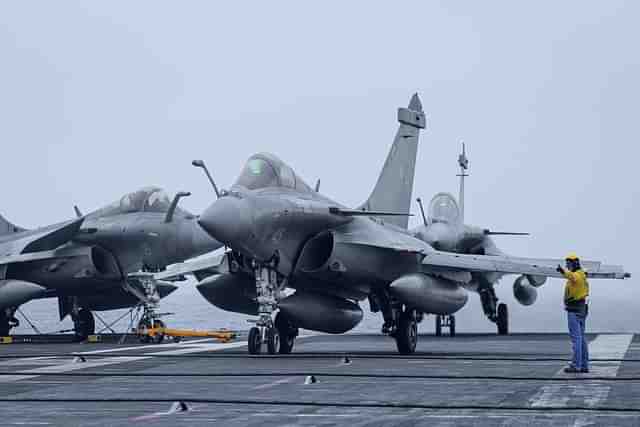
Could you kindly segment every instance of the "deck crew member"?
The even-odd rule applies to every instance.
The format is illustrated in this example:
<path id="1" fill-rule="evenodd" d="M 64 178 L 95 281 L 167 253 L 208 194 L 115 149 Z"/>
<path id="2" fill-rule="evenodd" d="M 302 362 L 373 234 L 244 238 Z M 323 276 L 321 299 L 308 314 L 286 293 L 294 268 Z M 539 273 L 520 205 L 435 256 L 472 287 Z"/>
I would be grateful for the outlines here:
<path id="1" fill-rule="evenodd" d="M 589 286 L 587 278 L 587 273 L 581 268 L 580 261 L 577 255 L 572 253 L 566 257 L 566 269 L 559 265 L 557 269 L 567 280 L 565 287 L 564 298 L 565 309 L 567 312 L 569 335 L 572 343 L 573 353 L 572 363 L 564 371 L 568 373 L 589 373 L 588 343 L 585 337 L 586 321 L 588 310 L 587 298 L 589 294 Z"/>

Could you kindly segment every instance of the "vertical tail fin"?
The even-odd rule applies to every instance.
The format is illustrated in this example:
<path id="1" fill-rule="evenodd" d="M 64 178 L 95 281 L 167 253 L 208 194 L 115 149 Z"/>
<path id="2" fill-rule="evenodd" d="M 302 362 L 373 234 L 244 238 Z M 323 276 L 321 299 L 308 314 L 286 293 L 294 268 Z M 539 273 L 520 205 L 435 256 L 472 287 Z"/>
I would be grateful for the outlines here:
<path id="1" fill-rule="evenodd" d="M 378 211 L 399 212 L 409 213 L 410 209 L 413 186 L 419 131 L 425 128 L 426 121 L 421 102 L 417 94 L 414 94 L 411 99 L 408 108 L 398 108 L 398 120 L 400 125 L 389 153 L 373 191 L 368 199 L 359 209 Z M 385 222 L 404 228 L 408 228 L 408 217 L 398 216 L 385 218 Z"/>
<path id="2" fill-rule="evenodd" d="M 16 233 L 23 231 L 25 231 L 26 230 L 13 224 L 8 221 L 1 215 L 0 216 L 0 236 Z"/>

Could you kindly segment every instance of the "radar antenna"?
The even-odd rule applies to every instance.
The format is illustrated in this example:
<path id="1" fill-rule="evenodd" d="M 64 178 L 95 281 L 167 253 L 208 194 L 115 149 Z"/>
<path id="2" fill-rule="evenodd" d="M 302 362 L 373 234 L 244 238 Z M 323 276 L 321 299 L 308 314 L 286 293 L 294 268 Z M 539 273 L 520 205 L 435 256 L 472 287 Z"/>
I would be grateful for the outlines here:
<path id="1" fill-rule="evenodd" d="M 466 149 L 464 141 L 462 144 L 462 152 L 458 158 L 458 164 L 460 167 L 460 172 L 457 176 L 461 177 L 460 178 L 459 198 L 458 200 L 460 211 L 461 222 L 464 223 L 464 201 L 465 177 L 469 176 L 466 172 L 468 169 L 469 161 L 466 155 Z"/>

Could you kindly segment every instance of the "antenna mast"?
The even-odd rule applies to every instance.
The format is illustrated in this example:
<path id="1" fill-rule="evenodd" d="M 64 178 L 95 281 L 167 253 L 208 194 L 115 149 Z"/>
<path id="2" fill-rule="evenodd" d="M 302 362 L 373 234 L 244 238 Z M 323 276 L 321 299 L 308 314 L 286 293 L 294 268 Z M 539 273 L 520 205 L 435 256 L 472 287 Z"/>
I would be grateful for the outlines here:
<path id="1" fill-rule="evenodd" d="M 462 144 L 462 152 L 458 158 L 458 164 L 460 167 L 460 172 L 457 176 L 461 177 L 460 178 L 459 198 L 458 201 L 460 209 L 461 221 L 464 224 L 464 189 L 465 177 L 469 176 L 466 172 L 468 169 L 469 161 L 466 155 L 466 149 L 464 141 Z"/>

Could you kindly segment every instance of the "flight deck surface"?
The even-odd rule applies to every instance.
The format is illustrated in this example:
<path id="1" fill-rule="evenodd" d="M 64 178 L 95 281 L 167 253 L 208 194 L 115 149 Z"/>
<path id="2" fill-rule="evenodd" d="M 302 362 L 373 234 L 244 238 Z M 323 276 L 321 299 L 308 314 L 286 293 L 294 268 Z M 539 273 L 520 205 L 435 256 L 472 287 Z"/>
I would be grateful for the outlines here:
<path id="1" fill-rule="evenodd" d="M 566 334 L 518 334 L 503 336 L 478 334 L 449 337 L 420 336 L 416 355 L 398 356 L 393 339 L 378 335 L 321 335 L 298 338 L 291 356 L 249 356 L 244 338 L 223 345 L 211 339 L 186 340 L 180 343 L 148 344 L 127 343 L 123 344 L 13 344 L 0 346 L 0 407 L 3 425 L 142 425 L 163 426 L 212 424 L 221 425 L 346 425 L 355 426 L 412 425 L 552 425 L 573 426 L 599 425 L 640 426 L 640 337 L 629 334 L 590 334 L 592 365 L 590 374 L 570 375 L 562 372 L 571 351 Z M 176 402 L 184 401 L 189 409 L 183 412 L 170 407 Z M 308 376 L 314 376 L 317 382 L 305 385 Z"/>

